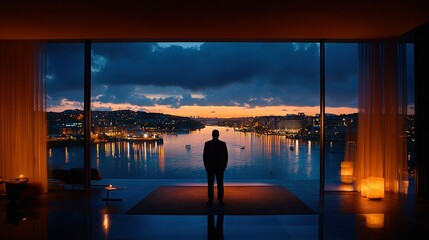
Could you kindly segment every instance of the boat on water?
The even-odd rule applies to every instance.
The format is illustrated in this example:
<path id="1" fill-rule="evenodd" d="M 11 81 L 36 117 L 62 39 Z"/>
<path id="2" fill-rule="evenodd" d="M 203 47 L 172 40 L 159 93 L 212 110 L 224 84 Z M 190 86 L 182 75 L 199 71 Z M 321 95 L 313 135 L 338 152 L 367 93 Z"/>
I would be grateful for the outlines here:
<path id="1" fill-rule="evenodd" d="M 294 147 L 294 146 L 291 145 L 289 148 L 292 152 L 295 148 Z"/>
<path id="2" fill-rule="evenodd" d="M 191 149 L 191 145 L 188 144 L 186 145 L 185 146 L 186 149 Z"/>
<path id="3" fill-rule="evenodd" d="M 245 147 L 246 146 L 242 145 L 241 144 L 240 149 L 245 149 Z"/>
<path id="4" fill-rule="evenodd" d="M 122 139 L 118 139 L 120 140 L 133 141 L 152 142 L 163 143 L 163 139 L 160 135 L 156 134 L 150 134 L 144 133 L 146 134 L 137 134 L 129 135 Z"/>

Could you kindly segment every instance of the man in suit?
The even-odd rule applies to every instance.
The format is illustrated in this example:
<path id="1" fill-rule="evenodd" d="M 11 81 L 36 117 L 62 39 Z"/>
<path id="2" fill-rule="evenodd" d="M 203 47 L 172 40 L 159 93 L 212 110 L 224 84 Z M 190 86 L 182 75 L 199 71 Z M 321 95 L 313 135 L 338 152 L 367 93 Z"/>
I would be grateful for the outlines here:
<path id="1" fill-rule="evenodd" d="M 205 142 L 203 153 L 204 166 L 207 173 L 208 193 L 208 200 L 207 204 L 212 204 L 214 197 L 214 180 L 216 176 L 218 195 L 218 200 L 220 205 L 223 205 L 224 189 L 224 172 L 227 166 L 228 162 L 228 152 L 226 144 L 224 141 L 219 140 L 219 131 L 216 129 L 212 131 L 212 140 Z"/>

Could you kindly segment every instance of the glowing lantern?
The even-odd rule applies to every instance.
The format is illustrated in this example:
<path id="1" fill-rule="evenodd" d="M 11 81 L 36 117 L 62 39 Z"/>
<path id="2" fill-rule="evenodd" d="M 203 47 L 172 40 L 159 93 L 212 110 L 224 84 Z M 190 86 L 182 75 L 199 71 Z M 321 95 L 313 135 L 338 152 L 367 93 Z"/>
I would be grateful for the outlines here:
<path id="1" fill-rule="evenodd" d="M 378 177 L 368 177 L 367 180 L 367 198 L 370 199 L 380 199 L 384 198 L 385 191 L 384 190 L 384 178 Z"/>
<path id="2" fill-rule="evenodd" d="M 384 226 L 384 214 L 365 214 L 366 222 L 367 227 L 372 228 L 383 228 Z"/>
<path id="3" fill-rule="evenodd" d="M 366 197 L 367 197 L 367 190 L 368 192 L 367 183 L 367 179 L 362 179 L 361 182 L 361 196 Z"/>
<path id="4" fill-rule="evenodd" d="M 403 194 L 407 194 L 406 195 L 408 194 L 409 181 L 403 180 L 402 180 L 399 188 L 399 192 Z"/>
<path id="5" fill-rule="evenodd" d="M 351 161 L 342 161 L 341 164 L 341 182 L 344 183 L 352 183 L 353 181 L 353 162 Z"/>

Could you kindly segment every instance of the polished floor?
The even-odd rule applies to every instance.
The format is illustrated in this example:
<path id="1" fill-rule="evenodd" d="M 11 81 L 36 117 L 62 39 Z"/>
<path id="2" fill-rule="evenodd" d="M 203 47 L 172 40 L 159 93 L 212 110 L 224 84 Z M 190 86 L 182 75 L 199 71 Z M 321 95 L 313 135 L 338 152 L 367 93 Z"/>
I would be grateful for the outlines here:
<path id="1" fill-rule="evenodd" d="M 34 199 L 13 204 L 4 198 L 0 200 L 0 239 L 146 239 L 259 239 L 263 240 L 270 239 L 425 239 L 424 235 L 429 234 L 429 199 L 418 199 L 413 196 L 405 196 L 389 193 L 381 200 L 370 200 L 361 196 L 356 192 L 327 192 L 321 196 L 305 186 L 305 182 L 298 184 L 292 183 L 285 186 L 310 207 L 314 210 L 316 214 L 290 215 L 236 215 L 214 216 L 190 215 L 140 215 L 126 214 L 127 210 L 159 186 L 164 185 L 183 185 L 206 184 L 202 181 L 194 180 L 121 180 L 106 179 L 95 182 L 88 192 L 76 187 L 67 186 L 62 190 L 50 191 Z M 106 184 L 123 187 L 126 189 L 110 192 L 109 198 L 120 198 L 122 201 L 101 201 L 108 194 L 104 188 Z M 226 184 L 277 184 L 274 182 L 256 181 L 229 182 Z"/>

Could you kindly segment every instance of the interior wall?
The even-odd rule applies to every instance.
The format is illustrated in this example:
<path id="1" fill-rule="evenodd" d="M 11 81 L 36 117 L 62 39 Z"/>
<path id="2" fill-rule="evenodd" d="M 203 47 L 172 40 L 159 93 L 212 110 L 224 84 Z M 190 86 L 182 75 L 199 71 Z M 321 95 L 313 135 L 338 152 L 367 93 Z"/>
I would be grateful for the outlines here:
<path id="1" fill-rule="evenodd" d="M 334 0 L 316 0 L 296 1 L 274 0 L 267 1 L 259 0 L 223 0 L 209 1 L 187 0 L 121 0 L 84 0 L 62 1 L 40 0 L 36 1 L 2 0 L 0 4 L 0 39 L 23 39 L 80 40 L 84 39 L 103 40 L 109 39 L 117 40 L 188 41 L 229 41 L 269 40 L 278 41 L 312 41 L 320 39 L 352 40 L 365 39 L 380 39 L 395 38 L 429 20 L 429 0 L 377 0 L 342 1 Z"/>

